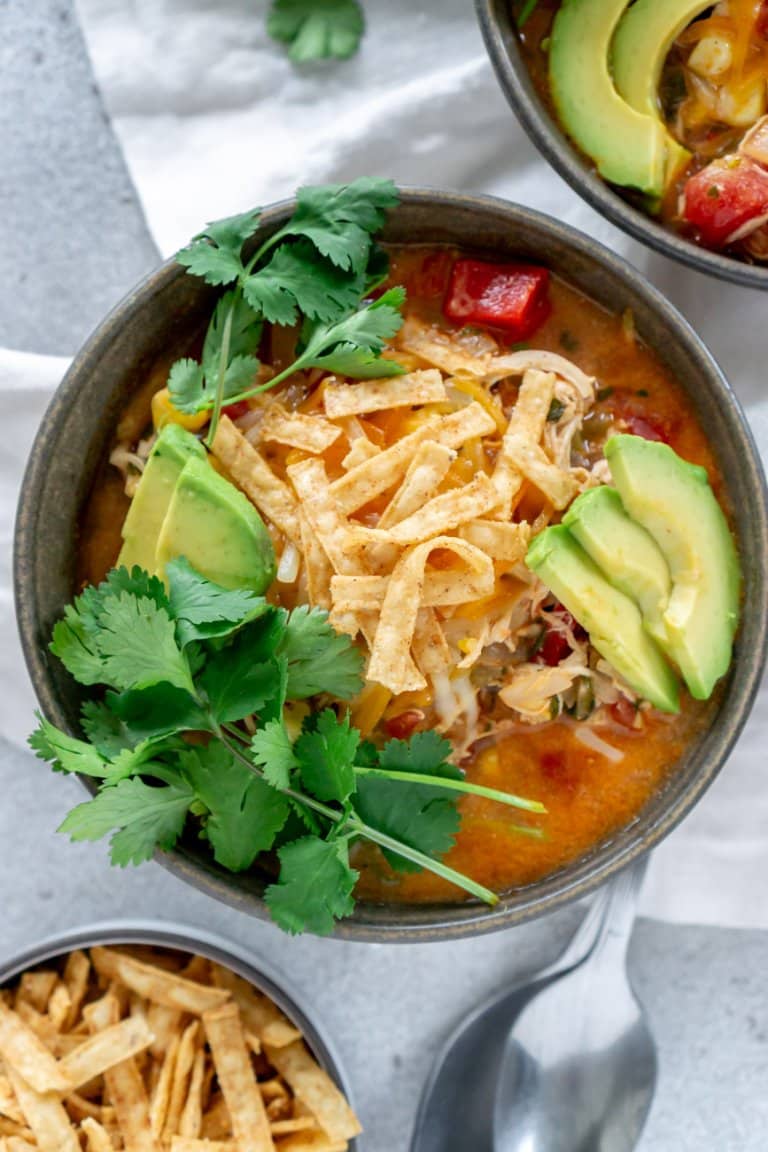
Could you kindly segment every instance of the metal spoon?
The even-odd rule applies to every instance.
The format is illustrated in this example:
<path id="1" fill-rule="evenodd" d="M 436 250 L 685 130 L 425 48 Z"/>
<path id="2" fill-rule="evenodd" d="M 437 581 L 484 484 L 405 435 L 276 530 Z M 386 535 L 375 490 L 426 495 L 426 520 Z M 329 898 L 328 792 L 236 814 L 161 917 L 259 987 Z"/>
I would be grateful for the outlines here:
<path id="1" fill-rule="evenodd" d="M 493 1126 L 495 1152 L 628 1152 L 635 1147 L 652 1102 L 657 1074 L 656 1048 L 641 1007 L 627 978 L 626 955 L 645 869 L 645 862 L 618 875 L 605 890 L 600 927 L 594 945 L 585 960 L 559 979 L 553 980 L 528 1001 L 514 1022 L 506 1044 L 496 1086 Z"/>
<path id="2" fill-rule="evenodd" d="M 618 879 L 597 894 L 569 945 L 557 960 L 528 982 L 496 995 L 464 1021 L 449 1038 L 437 1059 L 423 1092 L 412 1135 L 410 1152 L 489 1152 L 494 1152 L 493 1120 L 497 1085 L 501 1063 L 512 1026 L 529 1001 L 585 961 L 594 950 L 604 921 L 610 894 Z M 644 864 L 633 867 L 643 873 Z"/>

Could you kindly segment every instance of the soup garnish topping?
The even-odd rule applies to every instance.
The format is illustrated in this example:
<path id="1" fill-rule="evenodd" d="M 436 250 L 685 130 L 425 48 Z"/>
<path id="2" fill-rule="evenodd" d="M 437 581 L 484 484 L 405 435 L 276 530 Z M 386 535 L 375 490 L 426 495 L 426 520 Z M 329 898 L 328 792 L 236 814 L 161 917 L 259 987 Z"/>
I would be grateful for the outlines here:
<path id="1" fill-rule="evenodd" d="M 582 152 L 593 160 L 602 178 L 640 198 L 643 207 L 699 244 L 757 263 L 768 258 L 768 5 L 764 0 L 722 0 L 716 5 L 698 0 L 544 0 L 518 24 L 534 78 L 552 100 L 560 122 Z"/>
<path id="2" fill-rule="evenodd" d="M 45 760 L 98 781 L 98 795 L 72 812 L 61 827 L 78 840 L 111 835 L 114 863 L 136 863 L 197 833 L 222 868 L 240 872 L 258 861 L 275 877 L 265 896 L 274 920 L 288 931 L 329 932 L 377 875 L 381 892 L 411 891 L 418 872 L 493 904 L 505 874 L 485 865 L 480 882 L 461 840 L 482 834 L 520 861 L 566 827 L 573 764 L 599 773 L 621 792 L 620 769 L 636 735 L 670 764 L 697 709 L 692 697 L 706 700 L 728 668 L 738 616 L 739 566 L 728 525 L 711 487 L 693 418 L 681 435 L 631 321 L 596 312 L 589 323 L 610 331 L 624 376 L 638 360 L 643 385 L 629 393 L 592 375 L 601 358 L 578 365 L 555 348 L 577 354 L 589 337 L 558 279 L 530 264 L 489 261 L 441 249 L 392 257 L 411 294 L 389 286 L 388 257 L 373 240 L 397 194 L 388 182 L 360 181 L 351 186 L 301 190 L 295 215 L 251 256 L 244 248 L 259 223 L 255 212 L 213 225 L 179 256 L 189 271 L 223 287 L 198 358 L 179 360 L 153 388 L 151 435 L 132 417 L 111 457 L 131 499 L 106 580 L 88 585 L 55 627 L 52 650 L 78 682 L 97 689 L 83 707 L 83 740 L 42 720 L 31 743 Z M 626 820 L 648 793 L 627 768 Z M 667 441 L 693 448 L 694 466 Z M 612 826 L 597 822 L 592 841 Z"/>

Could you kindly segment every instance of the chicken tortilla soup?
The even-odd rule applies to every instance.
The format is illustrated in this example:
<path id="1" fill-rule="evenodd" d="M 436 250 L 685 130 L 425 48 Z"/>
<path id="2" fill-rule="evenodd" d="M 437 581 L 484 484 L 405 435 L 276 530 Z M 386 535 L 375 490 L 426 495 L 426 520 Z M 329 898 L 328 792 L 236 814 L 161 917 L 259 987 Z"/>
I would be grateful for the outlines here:
<path id="1" fill-rule="evenodd" d="M 419 902 L 495 896 L 559 870 L 629 823 L 668 778 L 730 662 L 741 594 L 738 558 L 721 503 L 718 469 L 688 399 L 634 330 L 632 314 L 611 315 L 541 266 L 439 247 L 380 248 L 372 239 L 397 196 L 389 182 L 359 181 L 349 186 L 302 190 L 291 221 L 257 251 L 247 242 L 259 225 L 256 213 L 210 225 L 178 258 L 190 271 L 223 288 L 203 341 L 137 383 L 83 517 L 80 558 L 83 591 L 56 627 L 51 649 L 88 691 L 80 740 L 43 722 L 32 741 L 43 758 L 99 779 L 97 795 L 71 812 L 63 828 L 79 840 L 110 834 L 115 863 L 138 862 L 184 838 L 204 839 L 219 865 L 237 872 L 257 865 L 272 879 L 265 897 L 273 918 L 286 930 L 328 932 L 356 899 Z"/>

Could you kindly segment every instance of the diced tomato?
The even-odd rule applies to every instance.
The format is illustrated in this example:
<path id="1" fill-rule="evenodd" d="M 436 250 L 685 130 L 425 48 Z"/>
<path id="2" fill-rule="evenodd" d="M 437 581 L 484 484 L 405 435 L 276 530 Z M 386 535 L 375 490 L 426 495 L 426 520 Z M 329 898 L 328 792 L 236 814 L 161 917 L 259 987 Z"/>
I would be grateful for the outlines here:
<path id="1" fill-rule="evenodd" d="M 763 0 L 760 10 L 757 17 L 756 26 L 757 34 L 768 39 L 768 0 Z"/>
<path id="2" fill-rule="evenodd" d="M 453 266 L 448 292 L 444 304 L 444 313 L 452 321 L 463 324 L 485 325 L 502 329 L 515 341 L 525 340 L 546 320 L 551 308 L 548 293 L 549 274 L 546 269 L 526 264 L 496 264 L 470 259 L 458 259 Z"/>
<path id="3" fill-rule="evenodd" d="M 636 712 L 635 705 L 626 697 L 622 695 L 610 707 L 610 712 L 613 719 L 617 724 L 627 728 L 633 728 L 636 716 Z"/>
<path id="4" fill-rule="evenodd" d="M 229 405 L 225 405 L 222 409 L 222 414 L 226 415 L 231 421 L 235 422 L 251 410 L 248 401 L 243 400 Z"/>
<path id="5" fill-rule="evenodd" d="M 533 659 L 533 663 L 544 664 L 550 667 L 555 667 L 570 653 L 570 647 L 563 633 L 547 628 L 543 641 Z"/>
<path id="6" fill-rule="evenodd" d="M 424 711 L 416 709 L 411 709 L 390 718 L 385 724 L 387 734 L 394 739 L 408 739 L 425 717 Z"/>
<path id="7" fill-rule="evenodd" d="M 768 214 L 768 170 L 746 157 L 732 157 L 715 161 L 690 178 L 685 185 L 682 198 L 682 217 L 697 230 L 704 244 L 714 248 L 723 247 L 735 231 L 750 222 Z"/>
<path id="8" fill-rule="evenodd" d="M 629 433 L 647 440 L 669 443 L 669 439 L 665 430 L 659 422 L 646 417 L 630 414 L 626 414 L 623 418 Z"/>

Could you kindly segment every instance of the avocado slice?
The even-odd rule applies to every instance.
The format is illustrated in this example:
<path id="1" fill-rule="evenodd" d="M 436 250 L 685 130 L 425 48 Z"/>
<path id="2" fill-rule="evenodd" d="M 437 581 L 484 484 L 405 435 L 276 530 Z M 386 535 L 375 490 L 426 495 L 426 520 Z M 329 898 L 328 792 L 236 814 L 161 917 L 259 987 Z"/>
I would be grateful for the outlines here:
<path id="1" fill-rule="evenodd" d="M 194 457 L 205 460 L 206 455 L 204 447 L 196 437 L 176 424 L 168 424 L 159 433 L 137 487 L 122 528 L 123 545 L 116 564 L 131 568 L 136 565 L 150 572 L 154 571 L 157 542 L 177 481 L 188 460 Z"/>
<path id="2" fill-rule="evenodd" d="M 268 531 L 255 508 L 243 493 L 216 471 L 208 460 L 195 458 L 188 460 L 178 479 L 158 539 L 155 563 L 157 574 L 163 578 L 166 563 L 182 555 L 202 575 L 226 588 L 247 588 L 262 594 L 273 581 L 276 573 L 274 549 Z"/>
<path id="3" fill-rule="evenodd" d="M 604 485 L 583 493 L 572 503 L 562 522 L 614 587 L 635 601 L 640 609 L 647 631 L 659 642 L 666 637 L 661 613 L 667 608 L 672 586 L 668 565 L 659 547 L 647 531 L 627 515 L 617 489 Z"/>
<path id="4" fill-rule="evenodd" d="M 611 64 L 616 88 L 621 97 L 638 112 L 660 118 L 659 87 L 664 63 L 674 41 L 691 22 L 712 6 L 711 0 L 637 0 L 626 12 L 618 24 L 611 48 Z M 671 181 L 690 162 L 691 154 L 670 135 L 668 141 L 666 181 Z"/>
<path id="5" fill-rule="evenodd" d="M 526 564 L 558 598 L 575 619 L 588 631 L 591 643 L 637 693 L 662 711 L 675 713 L 679 711 L 678 680 L 661 652 L 645 630 L 639 609 L 633 600 L 613 586 L 563 525 L 546 529 L 535 538 L 528 550 Z"/>
<path id="6" fill-rule="evenodd" d="M 549 53 L 550 86 L 556 110 L 563 126 L 583 152 L 593 159 L 601 175 L 610 182 L 639 189 L 653 197 L 659 198 L 664 190 L 667 167 L 667 144 L 670 137 L 658 114 L 652 115 L 634 108 L 616 90 L 609 69 L 609 53 L 615 30 L 628 5 L 628 0 L 563 0 L 553 23 Z"/>
<path id="7" fill-rule="evenodd" d="M 617 435 L 606 442 L 605 451 L 613 479 L 627 513 L 652 535 L 666 559 L 672 579 L 672 589 L 667 607 L 663 612 L 664 640 L 660 642 L 671 659 L 677 664 L 692 695 L 698 699 L 708 699 L 718 679 L 727 671 L 731 661 L 733 639 L 738 625 L 741 571 L 734 541 L 724 514 L 710 486 L 706 470 L 681 459 L 668 445 L 629 435 Z"/>

